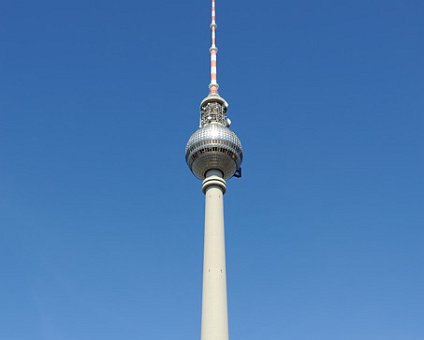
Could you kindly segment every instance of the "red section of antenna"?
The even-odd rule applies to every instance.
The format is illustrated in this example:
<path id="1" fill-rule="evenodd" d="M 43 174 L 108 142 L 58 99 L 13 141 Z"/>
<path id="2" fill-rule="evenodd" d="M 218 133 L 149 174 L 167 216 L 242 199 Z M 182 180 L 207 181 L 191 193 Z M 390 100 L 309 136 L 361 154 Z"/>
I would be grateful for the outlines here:
<path id="1" fill-rule="evenodd" d="M 216 37 L 216 33 L 215 35 L 217 25 L 216 24 L 215 4 L 215 0 L 212 0 L 212 8 L 211 19 L 212 19 L 210 27 L 211 27 L 212 37 L 212 44 L 210 49 L 211 61 L 211 81 L 209 87 L 210 91 L 209 94 L 214 94 L 214 95 L 218 94 L 218 88 L 219 86 L 217 82 L 217 56 Z"/>

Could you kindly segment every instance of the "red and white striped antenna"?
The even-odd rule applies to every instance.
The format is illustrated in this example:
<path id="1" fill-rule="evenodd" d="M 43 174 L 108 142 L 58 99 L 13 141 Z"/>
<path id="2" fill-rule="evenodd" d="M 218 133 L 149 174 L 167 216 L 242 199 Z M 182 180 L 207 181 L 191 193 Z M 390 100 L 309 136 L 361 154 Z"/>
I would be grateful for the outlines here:
<path id="1" fill-rule="evenodd" d="M 228 104 L 218 93 L 219 86 L 217 80 L 217 55 L 218 49 L 216 45 L 216 28 L 217 30 L 215 4 L 216 0 L 211 0 L 212 5 L 211 10 L 211 22 L 210 26 L 211 30 L 210 64 L 210 76 L 209 93 L 207 97 L 203 99 L 200 105 L 201 116 L 199 126 L 203 126 L 212 122 L 218 122 L 225 126 L 229 127 L 230 122 L 226 115 Z"/>
<path id="2" fill-rule="evenodd" d="M 209 85 L 209 95 L 217 95 L 219 86 L 217 82 L 217 54 L 218 50 L 216 46 L 216 30 L 217 28 L 216 21 L 215 0 L 212 0 L 211 17 L 211 25 L 210 23 L 212 38 L 211 36 L 210 59 L 211 59 L 210 64 L 211 81 Z"/>

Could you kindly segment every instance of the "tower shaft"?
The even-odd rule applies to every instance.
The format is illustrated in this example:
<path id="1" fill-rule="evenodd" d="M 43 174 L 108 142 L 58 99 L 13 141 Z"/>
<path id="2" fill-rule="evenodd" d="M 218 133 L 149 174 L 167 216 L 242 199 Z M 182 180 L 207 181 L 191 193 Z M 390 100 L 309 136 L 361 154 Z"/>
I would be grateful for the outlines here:
<path id="1" fill-rule="evenodd" d="M 224 228 L 224 213 L 223 198 L 226 188 L 225 180 L 221 176 L 221 171 L 211 170 L 206 173 L 206 178 L 203 182 L 203 190 L 205 194 L 205 222 L 204 245 L 203 279 L 202 306 L 201 340 L 228 340 L 227 288 L 226 283 L 225 235 Z"/>

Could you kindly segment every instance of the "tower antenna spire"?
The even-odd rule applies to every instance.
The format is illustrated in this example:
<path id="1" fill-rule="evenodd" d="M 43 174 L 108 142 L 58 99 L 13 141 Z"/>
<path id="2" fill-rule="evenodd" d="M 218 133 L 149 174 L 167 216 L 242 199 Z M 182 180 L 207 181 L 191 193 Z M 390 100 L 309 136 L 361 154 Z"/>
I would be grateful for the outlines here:
<path id="1" fill-rule="evenodd" d="M 209 85 L 209 95 L 217 95 L 219 86 L 217 82 L 217 54 L 218 50 L 216 44 L 216 31 L 217 27 L 216 20 L 216 11 L 215 0 L 211 0 L 212 4 L 211 5 L 211 22 L 210 26 L 211 30 L 211 36 L 210 59 L 210 65 L 211 81 Z"/>

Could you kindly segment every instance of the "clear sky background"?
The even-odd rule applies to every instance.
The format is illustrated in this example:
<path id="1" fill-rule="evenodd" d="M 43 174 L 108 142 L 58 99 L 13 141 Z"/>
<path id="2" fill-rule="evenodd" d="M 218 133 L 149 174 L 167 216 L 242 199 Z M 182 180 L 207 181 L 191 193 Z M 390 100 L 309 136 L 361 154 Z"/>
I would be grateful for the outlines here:
<path id="1" fill-rule="evenodd" d="M 200 327 L 204 200 L 200 183 L 189 171 L 184 160 L 184 145 L 198 124 L 200 100 L 207 95 L 210 6 L 209 0 L 165 1 L 56 1 L 2 0 L 0 7 L 0 340 L 178 340 L 199 339 Z M 423 0 L 293 1 L 217 0 L 220 93 L 230 102 L 229 116 L 244 145 L 243 179 L 230 179 L 225 197 L 230 331 L 232 340 L 424 340 L 424 123 Z"/>

